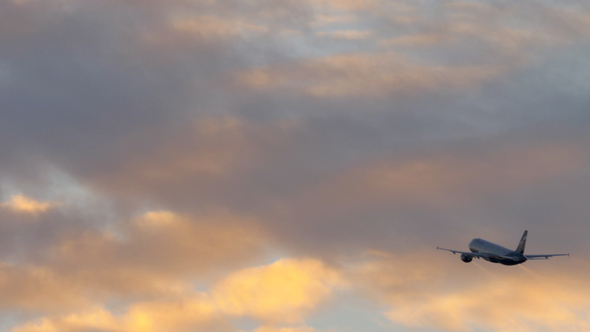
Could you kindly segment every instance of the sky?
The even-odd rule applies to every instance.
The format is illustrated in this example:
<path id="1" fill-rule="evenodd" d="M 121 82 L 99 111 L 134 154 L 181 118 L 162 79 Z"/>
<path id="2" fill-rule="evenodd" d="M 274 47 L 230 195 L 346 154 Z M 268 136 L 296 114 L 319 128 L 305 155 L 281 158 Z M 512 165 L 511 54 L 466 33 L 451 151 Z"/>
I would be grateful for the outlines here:
<path id="1" fill-rule="evenodd" d="M 590 5 L 585 1 L 267 0 L 0 0 L 0 330 L 10 332 L 305 332 L 590 331 L 590 203 Z M 465 251 L 470 240 L 478 237 L 515 249 L 524 230 L 530 231 L 525 254 L 570 253 L 570 257 L 558 257 L 511 267 L 475 260 L 468 264 L 436 246 Z"/>

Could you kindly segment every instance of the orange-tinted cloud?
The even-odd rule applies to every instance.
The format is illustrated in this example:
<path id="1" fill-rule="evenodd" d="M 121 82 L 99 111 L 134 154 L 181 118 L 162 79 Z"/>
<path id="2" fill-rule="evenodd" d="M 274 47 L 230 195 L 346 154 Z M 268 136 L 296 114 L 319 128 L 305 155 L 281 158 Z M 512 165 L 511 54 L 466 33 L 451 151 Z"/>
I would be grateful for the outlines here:
<path id="1" fill-rule="evenodd" d="M 189 300 L 177 301 L 163 301 L 142 303 L 132 306 L 123 316 L 117 316 L 102 308 L 96 307 L 77 313 L 61 317 L 49 317 L 14 328 L 11 332 L 67 332 L 92 330 L 126 332 L 140 331 L 144 332 L 185 331 L 194 331 L 194 328 L 209 328 L 212 321 L 218 324 L 219 331 L 223 331 L 223 321 L 215 321 L 210 308 L 198 300 Z M 230 331 L 227 325 L 225 330 Z"/>
<path id="2" fill-rule="evenodd" d="M 305 326 L 287 327 L 264 326 L 252 331 L 253 332 L 316 332 L 318 331 L 310 327 Z"/>
<path id="3" fill-rule="evenodd" d="M 149 298 L 156 296 L 177 296 L 191 289 L 191 283 L 196 277 L 206 280 L 233 268 L 246 264 L 261 256 L 266 242 L 265 237 L 252 219 L 237 217 L 227 212 L 220 211 L 203 216 L 181 216 L 168 211 L 152 211 L 134 219 L 128 224 L 122 223 L 107 230 L 82 230 L 64 227 L 62 234 L 40 248 L 44 253 L 31 252 L 29 256 L 38 257 L 35 262 L 21 261 L 12 264 L 4 263 L 0 266 L 0 290 L 4 295 L 0 301 L 0 308 L 17 308 L 25 312 L 65 312 L 113 298 L 123 301 L 134 296 Z"/>
<path id="4" fill-rule="evenodd" d="M 306 314 L 330 296 L 335 288 L 343 287 L 345 283 L 337 271 L 329 268 L 319 261 L 311 259 L 304 260 L 282 259 L 270 265 L 239 271 L 230 275 L 219 283 L 212 291 L 212 301 L 222 311 L 231 315 L 255 317 L 267 321 L 283 322 L 287 323 L 301 321 Z"/>
<path id="5" fill-rule="evenodd" d="M 330 7 L 333 9 L 354 11 L 357 10 L 367 10 L 374 9 L 384 1 L 380 0 L 369 0 L 365 1 L 359 0 L 322 0 L 318 2 L 322 5 Z"/>
<path id="6" fill-rule="evenodd" d="M 475 329 L 484 329 L 496 332 L 503 331 L 586 331 L 590 326 L 590 317 L 586 314 L 590 306 L 590 289 L 585 281 L 588 263 L 583 263 L 586 267 L 564 273 L 541 266 L 537 262 L 524 266 L 508 268 L 477 260 L 469 264 L 464 264 L 457 259 L 440 261 L 431 257 L 434 253 L 422 252 L 422 255 L 412 255 L 404 257 L 384 254 L 360 264 L 355 272 L 358 287 L 365 289 L 365 294 L 391 307 L 384 313 L 392 322 L 411 328 L 432 328 L 442 331 L 471 331 Z M 555 264 L 565 263 L 554 261 L 540 263 Z M 453 272 L 447 264 L 455 264 Z"/>
<path id="7" fill-rule="evenodd" d="M 343 286 L 343 280 L 338 272 L 313 259 L 290 260 L 281 260 L 269 265 L 236 271 L 216 283 L 208 294 L 186 290 L 182 293 L 152 301 L 135 302 L 123 314 L 118 315 L 99 307 L 89 307 L 76 313 L 63 316 L 50 316 L 17 327 L 11 332 L 66 332 L 93 329 L 126 332 L 144 331 L 142 332 L 192 331 L 196 328 L 210 328 L 214 326 L 218 331 L 233 331 L 229 320 L 233 317 L 250 317 L 269 323 L 288 323 L 301 321 L 309 313 L 330 296 L 334 290 Z M 268 324 L 256 331 L 301 332 L 311 332 L 315 330 L 305 327 L 289 328 L 274 328 Z"/>
<path id="8" fill-rule="evenodd" d="M 430 204 L 441 207 L 463 204 L 471 198 L 486 192 L 507 192 L 553 181 L 568 175 L 574 175 L 585 168 L 590 161 L 582 146 L 574 142 L 540 142 L 532 144 L 511 145 L 490 150 L 485 154 L 478 154 L 471 156 L 454 155 L 451 151 L 448 155 L 430 155 L 425 158 L 386 158 L 354 167 L 302 194 L 302 205 L 326 204 L 326 200 L 340 203 L 342 208 L 362 207 L 403 202 L 407 203 Z"/>
<path id="9" fill-rule="evenodd" d="M 222 211 L 199 217 L 182 216 L 166 211 L 153 211 L 135 219 L 132 224 L 118 232 L 88 233 L 79 237 L 65 239 L 55 246 L 58 257 L 54 265 L 64 273 L 78 276 L 86 285 L 114 291 L 120 293 L 150 290 L 167 293 L 185 286 L 174 282 L 175 278 L 192 276 L 205 273 L 212 268 L 219 269 L 223 265 L 231 266 L 248 260 L 260 254 L 264 236 L 258 231 L 253 219 L 241 218 Z"/>
<path id="10" fill-rule="evenodd" d="M 265 33 L 269 31 L 268 27 L 263 26 L 236 20 L 213 16 L 201 16 L 197 17 L 178 19 L 171 23 L 176 31 L 193 34 L 202 38 L 211 39 L 221 38 L 240 35 L 242 33 Z"/>
<path id="11" fill-rule="evenodd" d="M 48 267 L 38 266 L 22 266 L 0 262 L 0 291 L 3 295 L 0 301 L 0 310 L 6 310 L 10 308 L 19 308 L 19 310 L 33 312 L 58 312 L 65 308 L 73 308 L 89 304 L 88 299 L 83 296 L 85 285 L 78 282 L 73 282 L 69 276 L 65 275 L 61 275 L 54 270 Z"/>
<path id="12" fill-rule="evenodd" d="M 23 195 L 19 194 L 20 195 L 13 195 L 10 200 L 3 202 L 0 207 L 14 212 L 33 215 L 37 215 L 41 213 L 45 212 L 59 204 L 52 202 L 41 202 Z"/>
<path id="13" fill-rule="evenodd" d="M 205 199 L 215 193 L 219 184 L 229 181 L 237 174 L 246 170 L 254 169 L 267 157 L 271 157 L 280 148 L 287 148 L 290 144 L 289 139 L 292 132 L 298 126 L 297 121 L 287 120 L 261 124 L 234 117 L 204 117 L 179 130 L 165 132 L 162 140 L 157 142 L 148 153 L 140 153 L 129 156 L 121 156 L 120 163 L 116 164 L 116 172 L 106 172 L 93 175 L 93 183 L 96 187 L 119 192 L 142 192 L 159 191 L 166 188 L 177 191 L 188 183 L 195 188 L 203 188 L 203 194 L 197 197 Z"/>
<path id="14" fill-rule="evenodd" d="M 373 32 L 371 31 L 348 30 L 337 30 L 339 31 L 325 32 L 319 32 L 316 34 L 320 37 L 328 37 L 336 39 L 353 40 L 367 39 L 372 36 Z"/>
<path id="15" fill-rule="evenodd" d="M 489 79 L 495 78 L 505 73 L 507 68 L 501 65 L 459 66 L 442 66 L 418 64 L 396 53 L 383 53 L 381 54 L 360 54 L 338 55 L 304 61 L 288 65 L 256 68 L 238 73 L 235 78 L 235 82 L 240 86 L 255 89 L 266 89 L 273 90 L 286 89 L 295 92 L 303 92 L 322 97 L 379 96 L 395 93 L 413 94 L 419 91 L 451 87 L 456 88 L 467 88 Z"/>
<path id="16" fill-rule="evenodd" d="M 16 330 L 77 332 L 81 330 L 154 331 L 237 330 L 231 320 L 251 320 L 263 326 L 254 332 L 313 332 L 305 320 L 346 284 L 383 306 L 390 321 L 408 328 L 508 330 L 512 329 L 587 330 L 588 292 L 582 281 L 587 270 L 571 266 L 571 280 L 553 271 L 521 287 L 520 267 L 493 277 L 475 274 L 466 267 L 496 271 L 475 263 L 459 267 L 436 264 L 430 251 L 396 260 L 390 256 L 356 265 L 349 276 L 321 260 L 339 264 L 342 254 L 375 247 L 393 252 L 400 242 L 409 251 L 433 242 L 432 237 L 460 237 L 479 227 L 487 232 L 506 232 L 506 227 L 543 226 L 542 217 L 560 232 L 546 233 L 587 251 L 588 144 L 564 144 L 556 135 L 571 138 L 572 132 L 588 132 L 587 66 L 588 9 L 582 5 L 532 2 L 488 3 L 357 0 L 97 1 L 7 1 L 0 1 L 0 83 L 2 87 L 0 121 L 1 178 L 28 192 L 45 191 L 47 165 L 58 168 L 105 202 L 83 202 L 76 213 L 68 214 L 68 207 L 17 195 L 0 206 L 0 273 L 0 321 L 44 316 Z M 306 259 L 283 259 L 269 265 L 243 269 L 265 258 L 265 249 L 310 257 Z M 493 301 L 513 314 L 486 306 Z M 10 222 L 35 216 L 36 223 Z M 523 127 L 541 133 L 529 138 Z M 555 302 L 544 293 L 543 288 L 555 295 Z"/>

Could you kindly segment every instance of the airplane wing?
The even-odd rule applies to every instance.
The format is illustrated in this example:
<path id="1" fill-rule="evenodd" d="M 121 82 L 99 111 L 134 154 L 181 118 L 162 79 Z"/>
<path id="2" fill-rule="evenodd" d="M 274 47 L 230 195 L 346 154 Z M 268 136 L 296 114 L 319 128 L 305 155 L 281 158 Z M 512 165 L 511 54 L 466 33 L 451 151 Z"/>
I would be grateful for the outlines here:
<path id="1" fill-rule="evenodd" d="M 467 252 L 437 247 L 438 250 L 444 250 L 452 252 L 454 254 L 458 253 L 480 258 L 502 258 L 514 260 L 517 260 L 517 258 L 508 256 L 494 255 L 484 254 L 471 252 Z M 546 255 L 541 255 L 544 256 L 548 256 Z"/>
<path id="2" fill-rule="evenodd" d="M 549 257 L 560 256 L 569 256 L 569 252 L 568 254 L 557 254 L 539 255 L 524 255 L 527 259 L 528 260 L 534 260 L 549 259 Z"/>
<path id="3" fill-rule="evenodd" d="M 454 250 L 438 247 L 437 246 L 437 250 L 443 250 L 452 252 L 454 254 L 458 253 L 476 257 L 485 257 L 482 255 L 477 253 Z"/>

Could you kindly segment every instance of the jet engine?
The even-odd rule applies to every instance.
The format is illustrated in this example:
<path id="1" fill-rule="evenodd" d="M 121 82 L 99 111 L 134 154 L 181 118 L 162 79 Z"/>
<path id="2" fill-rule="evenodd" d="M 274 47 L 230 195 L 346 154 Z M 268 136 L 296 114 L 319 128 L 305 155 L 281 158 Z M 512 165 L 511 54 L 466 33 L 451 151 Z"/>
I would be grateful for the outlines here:
<path id="1" fill-rule="evenodd" d="M 473 258 L 474 257 L 466 254 L 461 254 L 461 260 L 466 263 L 468 263 L 472 261 Z"/>

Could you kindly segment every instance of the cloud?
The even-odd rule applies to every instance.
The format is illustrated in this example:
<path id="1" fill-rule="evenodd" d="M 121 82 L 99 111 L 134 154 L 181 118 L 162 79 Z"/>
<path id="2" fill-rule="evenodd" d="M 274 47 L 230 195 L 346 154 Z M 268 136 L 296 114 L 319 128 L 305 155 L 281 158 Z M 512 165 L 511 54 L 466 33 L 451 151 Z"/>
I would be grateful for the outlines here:
<path id="1" fill-rule="evenodd" d="M 335 171 L 320 181 L 307 185 L 294 195 L 283 200 L 282 209 L 273 210 L 273 220 L 282 220 L 276 235 L 300 250 L 309 250 L 314 253 L 341 249 L 340 243 L 347 243 L 346 248 L 360 250 L 368 246 L 390 251 L 411 251 L 417 243 L 431 243 L 436 240 L 458 240 L 457 235 L 476 232 L 491 234 L 500 230 L 504 236 L 514 231 L 520 232 L 534 225 L 545 227 L 545 232 L 560 232 L 554 222 L 557 218 L 577 229 L 587 227 L 578 222 L 578 215 L 587 208 L 569 208 L 579 194 L 570 181 L 587 183 L 585 172 L 589 159 L 584 147 L 586 139 L 548 142 L 536 139 L 529 133 L 530 139 L 517 140 L 513 138 L 491 142 L 464 141 L 465 145 L 437 146 L 419 153 L 415 150 L 409 155 L 401 153 L 374 159 Z M 538 199 L 552 206 L 540 206 L 532 203 Z M 572 195 L 559 195 L 566 186 Z M 535 196 L 544 191 L 541 197 Z"/>
<path id="2" fill-rule="evenodd" d="M 561 330 L 582 331 L 586 330 L 590 324 L 589 318 L 585 313 L 590 306 L 588 299 L 589 290 L 584 281 L 585 268 L 563 274 L 546 267 L 528 265 L 509 270 L 478 261 L 468 264 L 463 263 L 453 256 L 452 260 L 441 262 L 429 258 L 427 252 L 420 255 L 402 257 L 394 255 L 374 256 L 373 261 L 366 261 L 359 265 L 355 273 L 366 281 L 358 281 L 357 285 L 364 285 L 366 294 L 375 298 L 391 307 L 384 313 L 393 322 L 409 328 L 430 328 L 442 331 L 469 331 L 475 329 L 486 329 L 492 331 L 557 331 Z M 445 263 L 458 265 L 454 272 L 444 268 Z M 553 264 L 561 264 L 554 259 Z"/>
<path id="3" fill-rule="evenodd" d="M 166 299 L 135 302 L 120 316 L 99 307 L 92 307 L 70 315 L 43 318 L 14 328 L 11 332 L 41 332 L 60 331 L 64 332 L 94 329 L 127 332 L 142 330 L 148 332 L 171 331 L 192 331 L 196 328 L 208 328 L 217 331 L 233 331 L 228 319 L 235 317 L 250 317 L 273 323 L 287 323 L 300 321 L 308 314 L 329 297 L 335 289 L 342 287 L 343 281 L 336 271 L 313 259 L 284 259 L 269 265 L 236 271 L 217 282 L 208 293 L 199 293 L 187 290 Z M 316 330 L 305 327 L 272 329 L 269 324 L 255 331 L 302 332 L 311 332 Z"/>
<path id="4" fill-rule="evenodd" d="M 357 19 L 353 16 L 349 15 L 328 15 L 319 14 L 315 16 L 316 23 L 316 25 L 321 27 L 330 25 L 334 24 L 349 23 L 357 21 L 355 20 Z"/>
<path id="5" fill-rule="evenodd" d="M 552 142 L 548 144 L 536 143 L 491 148 L 485 155 L 460 156 L 446 155 L 438 156 L 433 159 L 418 159 L 403 161 L 400 165 L 395 159 L 387 160 L 362 170 L 363 174 L 358 176 L 347 174 L 343 175 L 344 179 L 352 180 L 359 177 L 381 197 L 387 196 L 386 192 L 397 193 L 401 196 L 422 198 L 433 197 L 448 197 L 453 193 L 461 194 L 464 190 L 467 197 L 481 191 L 508 191 L 552 180 L 568 174 L 573 174 L 585 167 L 588 161 L 586 153 L 576 144 L 572 142 L 557 143 Z"/>
<path id="6" fill-rule="evenodd" d="M 0 206 L 5 209 L 12 211 L 16 213 L 22 213 L 26 214 L 37 215 L 43 213 L 56 206 L 57 206 L 57 203 L 51 202 L 40 202 L 20 194 L 18 195 L 13 195 L 10 200 L 3 202 Z"/>
<path id="7" fill-rule="evenodd" d="M 441 37 L 435 34 L 419 34 L 417 35 L 406 35 L 395 39 L 389 40 L 385 40 L 381 41 L 381 44 L 388 45 L 405 45 L 409 46 L 430 45 L 439 42 L 441 39 Z"/>
<path id="8" fill-rule="evenodd" d="M 356 0 L 321 0 L 320 4 L 336 9 L 343 10 L 348 10 L 352 11 L 357 10 L 368 10 L 377 8 L 379 4 L 381 4 L 383 0 L 370 0 L 366 1 Z"/>
<path id="9" fill-rule="evenodd" d="M 340 271 L 335 270 L 314 259 L 283 259 L 268 265 L 235 271 L 215 283 L 207 293 L 190 291 L 164 299 L 135 302 L 119 315 L 103 308 L 93 307 L 65 316 L 46 317 L 14 328 L 11 332 L 64 332 L 93 329 L 126 332 L 141 330 L 152 332 L 172 330 L 181 332 L 194 330 L 235 331 L 230 319 L 237 317 L 251 317 L 265 323 L 253 332 L 311 332 L 317 329 L 302 325 L 284 325 L 300 321 L 328 299 L 337 290 L 345 286 L 356 294 L 384 312 L 385 316 L 397 325 L 409 328 L 428 328 L 443 331 L 465 331 L 484 328 L 493 331 L 556 331 L 560 330 L 585 331 L 590 323 L 585 313 L 590 306 L 589 297 L 590 291 L 585 282 L 586 269 L 590 264 L 581 260 L 575 261 L 579 268 L 567 274 L 560 273 L 545 265 L 510 268 L 475 261 L 469 264 L 462 263 L 454 255 L 447 259 L 435 259 L 419 248 L 414 254 L 402 255 L 371 251 L 362 256 L 343 261 Z M 449 264 L 456 264 L 454 270 L 444 269 Z"/>
<path id="10" fill-rule="evenodd" d="M 345 30 L 336 30 L 338 31 L 324 32 L 318 32 L 317 35 L 321 37 L 328 37 L 336 39 L 354 40 L 370 38 L 373 33 L 372 31 Z"/>
<path id="11" fill-rule="evenodd" d="M 222 311 L 235 316 L 246 316 L 255 317 L 266 321 L 291 323 L 301 321 L 305 315 L 330 296 L 335 288 L 343 287 L 345 283 L 337 271 L 329 268 L 319 261 L 311 259 L 305 260 L 297 260 L 283 259 L 267 266 L 239 271 L 228 276 L 212 290 L 212 300 Z"/>
<path id="12" fill-rule="evenodd" d="M 288 157 L 289 147 L 295 144 L 289 140 L 298 135 L 298 121 L 289 120 L 266 123 L 259 123 L 235 117 L 209 117 L 174 128 L 166 128 L 156 140 L 153 133 L 147 133 L 120 146 L 113 154 L 118 156 L 110 166 L 110 171 L 104 168 L 94 169 L 81 169 L 81 176 L 87 179 L 93 188 L 108 193 L 118 193 L 131 198 L 136 195 L 147 197 L 153 195 L 170 202 L 175 209 L 182 205 L 182 209 L 197 210 L 219 207 L 225 208 L 224 203 L 218 200 L 230 199 L 239 202 L 246 202 L 257 197 L 257 191 L 262 188 L 251 187 L 246 193 L 236 188 L 242 188 L 257 180 L 254 174 L 264 167 L 264 163 L 281 162 L 281 155 Z M 142 148 L 149 145 L 148 149 Z"/>
<path id="13" fill-rule="evenodd" d="M 583 3 L 366 1 L 351 0 L 159 1 L 0 1 L 0 151 L 0 186 L 20 193 L 0 205 L 0 302 L 0 331 L 19 325 L 22 330 L 72 331 L 89 330 L 136 331 L 253 330 L 257 332 L 310 332 L 318 329 L 318 321 L 340 315 L 338 292 L 347 285 L 355 302 L 366 304 L 371 314 L 382 313 L 401 328 L 509 330 L 504 320 L 523 330 L 587 330 L 588 291 L 582 282 L 585 268 L 555 260 L 548 265 L 525 265 L 543 270 L 546 277 L 527 279 L 520 268 L 504 270 L 493 278 L 481 271 L 500 272 L 486 265 L 445 265 L 430 259 L 432 243 L 444 245 L 479 236 L 502 239 L 528 228 L 535 237 L 529 248 L 588 253 L 589 176 L 588 169 L 588 8 Z M 344 257 L 369 249 L 391 253 L 350 270 Z M 61 199 L 79 195 L 72 182 L 96 199 Z M 485 306 L 483 301 L 503 304 L 513 315 Z M 51 180 L 56 169 L 72 181 Z M 543 287 L 557 296 L 553 305 Z M 260 266 L 270 255 L 277 263 Z M 556 271 L 571 271 L 571 280 Z"/>
<path id="14" fill-rule="evenodd" d="M 94 311 L 82 314 L 73 314 L 67 317 L 52 320 L 48 319 L 44 319 L 37 323 L 31 323 L 12 329 L 12 332 L 49 332 L 82 330 L 94 330 L 103 331 L 107 330 L 116 331 L 121 331 L 116 325 L 114 317 L 109 313 L 101 309 L 97 309 Z"/>
<path id="15" fill-rule="evenodd" d="M 22 266 L 11 264 L 4 262 L 0 262 L 0 289 L 4 295 L 0 301 L 0 306 L 4 310 L 8 310 L 12 308 L 19 308 L 19 310 L 33 312 L 58 312 L 65 308 L 72 308 L 87 305 L 89 302 L 81 296 L 84 286 L 70 282 L 70 277 L 57 274 L 52 268 L 37 266 Z"/>
<path id="16" fill-rule="evenodd" d="M 424 65 L 416 63 L 398 54 L 392 53 L 380 54 L 358 54 L 330 56 L 276 67 L 264 67 L 247 70 L 236 75 L 235 82 L 240 86 L 253 89 L 286 90 L 294 92 L 302 92 L 319 97 L 351 97 L 366 96 L 379 97 L 389 94 L 414 94 L 424 90 L 434 90 L 448 87 L 459 88 L 468 88 L 504 74 L 507 68 L 500 66 L 448 66 Z"/>
<path id="17" fill-rule="evenodd" d="M 563 6 L 549 6 L 545 4 L 532 2 L 506 6 L 488 2 L 473 3 L 453 1 L 439 6 L 435 15 L 428 11 L 429 6 L 420 6 L 415 3 L 409 5 L 409 9 L 402 16 L 398 13 L 385 19 L 390 27 L 397 31 L 393 33 L 384 33 L 379 44 L 385 48 L 420 58 L 435 59 L 444 61 L 451 60 L 441 54 L 453 54 L 451 62 L 494 65 L 498 65 L 513 68 L 526 68 L 544 59 L 543 54 L 549 50 L 574 44 L 582 40 L 588 29 L 588 14 L 581 8 Z M 518 24 L 510 20 L 515 14 L 519 17 Z"/>
<path id="18" fill-rule="evenodd" d="M 161 303 L 156 302 L 139 304 L 133 307 L 124 315 L 119 317 L 102 308 L 93 308 L 83 312 L 62 317 L 50 318 L 44 318 L 36 322 L 31 322 L 13 329 L 12 332 L 49 332 L 92 331 L 106 331 L 127 332 L 138 331 L 151 332 L 172 330 L 177 331 L 190 331 L 196 327 L 209 327 L 211 309 L 198 301 L 188 300 L 189 301 Z M 230 331 L 219 326 L 215 331 Z"/>
<path id="19" fill-rule="evenodd" d="M 150 212 L 139 218 L 132 224 L 114 231 L 88 232 L 79 236 L 64 239 L 56 244 L 57 260 L 51 264 L 62 274 L 72 276 L 91 289 L 107 291 L 107 294 L 163 293 L 183 291 L 185 285 L 183 279 L 205 274 L 213 267 L 220 272 L 222 265 L 230 266 L 241 263 L 261 254 L 264 235 L 259 232 L 253 222 L 245 218 L 241 219 L 228 213 L 220 212 L 199 217 L 181 216 L 165 211 Z"/>
<path id="20" fill-rule="evenodd" d="M 253 221 L 223 212 L 212 213 L 205 216 L 181 216 L 168 211 L 152 211 L 134 219 L 129 223 L 122 221 L 117 224 L 93 228 L 65 223 L 57 227 L 42 220 L 23 229 L 5 227 L 5 237 L 21 239 L 15 243 L 4 243 L 7 252 L 2 255 L 10 260 L 0 267 L 0 289 L 5 295 L 0 302 L 0 307 L 7 310 L 15 308 L 28 313 L 51 312 L 58 313 L 86 307 L 112 298 L 123 303 L 135 297 L 146 298 L 176 296 L 191 289 L 191 280 L 206 280 L 261 257 L 266 240 Z M 19 234 L 40 232 L 50 226 L 56 235 L 46 234 L 39 241 Z"/>
<path id="21" fill-rule="evenodd" d="M 484 328 L 491 328 L 496 331 L 530 331 L 544 328 L 548 330 L 561 330 L 582 331 L 587 329 L 590 325 L 588 317 L 579 312 L 590 305 L 587 300 L 588 291 L 585 287 L 579 288 L 581 280 L 572 280 L 550 276 L 545 276 L 532 282 L 523 282 L 522 277 L 504 278 L 493 287 L 480 285 L 467 287 L 461 291 L 440 295 L 436 297 L 426 297 L 418 301 L 405 301 L 396 305 L 387 315 L 391 320 L 409 326 L 432 326 L 451 331 L 462 330 L 470 330 L 474 327 Z M 577 290 L 566 288 L 555 283 L 572 283 L 578 285 Z M 496 305 L 490 306 L 490 302 Z"/>
<path id="22" fill-rule="evenodd" d="M 252 32 L 263 33 L 268 32 L 268 28 L 263 26 L 233 21 L 225 20 L 219 17 L 211 16 L 202 16 L 188 19 L 180 19 L 172 23 L 173 27 L 179 31 L 193 33 L 205 39 L 215 39 L 226 36 L 239 35 L 242 31 L 247 32 Z"/>
<path id="23" fill-rule="evenodd" d="M 316 332 L 316 330 L 310 327 L 305 326 L 299 327 L 300 326 L 294 327 L 281 327 L 267 326 L 263 326 L 251 332 Z"/>

